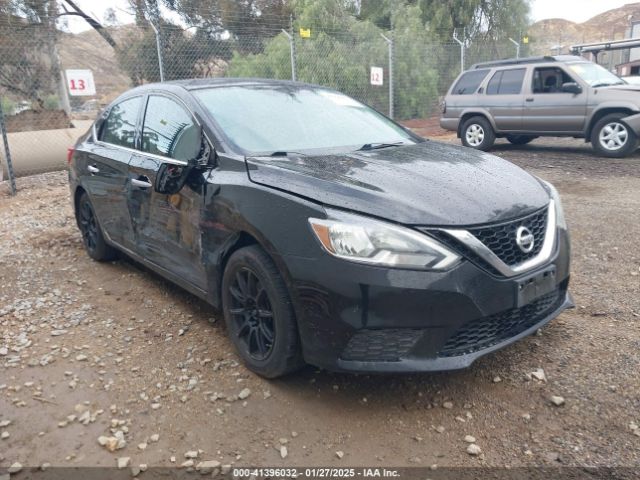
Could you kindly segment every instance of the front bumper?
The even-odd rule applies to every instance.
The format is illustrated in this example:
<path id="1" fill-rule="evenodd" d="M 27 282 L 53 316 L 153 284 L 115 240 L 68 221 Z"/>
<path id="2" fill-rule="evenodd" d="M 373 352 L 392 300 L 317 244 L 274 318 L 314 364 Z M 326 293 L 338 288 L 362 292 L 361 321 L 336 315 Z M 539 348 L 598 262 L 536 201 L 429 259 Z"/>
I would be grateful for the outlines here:
<path id="1" fill-rule="evenodd" d="M 305 359 L 309 363 L 329 370 L 363 372 L 410 372 L 452 370 L 468 367 L 478 358 L 529 335 L 573 305 L 568 289 L 569 279 L 569 239 L 566 231 L 559 229 L 554 254 L 546 264 L 519 277 L 507 278 L 495 276 L 467 259 L 448 272 L 427 272 L 389 269 L 356 264 L 325 255 L 318 259 L 285 256 Z M 548 268 L 552 265 L 556 268 L 556 287 L 554 291 L 534 300 L 529 304 L 517 309 L 517 280 Z"/>

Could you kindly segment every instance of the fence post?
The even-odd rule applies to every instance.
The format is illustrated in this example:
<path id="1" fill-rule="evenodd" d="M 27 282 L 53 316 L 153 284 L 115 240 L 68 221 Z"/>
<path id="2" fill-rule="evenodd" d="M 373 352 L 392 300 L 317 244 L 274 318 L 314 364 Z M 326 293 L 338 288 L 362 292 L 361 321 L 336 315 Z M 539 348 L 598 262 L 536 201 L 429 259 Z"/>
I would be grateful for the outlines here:
<path id="1" fill-rule="evenodd" d="M 460 41 L 460 40 L 457 35 L 457 33 L 454 29 L 453 38 L 460 46 L 460 53 L 461 69 L 461 73 L 464 72 L 465 67 L 464 69 L 465 62 L 464 55 L 465 45 L 464 41 Z"/>
<path id="2" fill-rule="evenodd" d="M 160 77 L 160 81 L 164 83 L 164 77 L 163 58 L 162 53 L 160 33 L 158 29 L 150 19 L 149 22 L 154 32 L 156 39 L 156 43 L 158 60 Z"/>
<path id="3" fill-rule="evenodd" d="M 516 41 L 510 37 L 509 36 L 509 40 L 516 46 L 516 59 L 520 58 L 519 57 L 520 51 L 520 43 Z"/>
<path id="4" fill-rule="evenodd" d="M 287 32 L 284 28 L 282 31 L 287 37 L 289 41 L 290 45 L 291 74 L 292 81 L 297 81 L 296 62 L 296 54 L 295 39 L 295 35 L 293 29 L 293 21 L 291 16 L 291 23 L 290 28 L 291 32 Z"/>
<path id="5" fill-rule="evenodd" d="M 0 131 L 2 136 L 3 142 L 8 175 L 8 179 L 10 184 L 10 193 L 12 196 L 16 194 L 16 186 L 15 177 L 13 169 L 11 155 L 8 140 L 6 127 L 4 115 L 2 106 L 2 102 L 0 100 Z M 0 172 L 2 168 L 1 161 L 0 164 Z"/>
<path id="6" fill-rule="evenodd" d="M 389 117 L 393 119 L 394 117 L 394 78 L 393 74 L 394 58 L 394 44 L 393 39 L 388 38 L 384 34 L 380 34 L 387 43 L 388 47 L 388 60 L 389 82 L 388 80 L 389 88 Z"/>

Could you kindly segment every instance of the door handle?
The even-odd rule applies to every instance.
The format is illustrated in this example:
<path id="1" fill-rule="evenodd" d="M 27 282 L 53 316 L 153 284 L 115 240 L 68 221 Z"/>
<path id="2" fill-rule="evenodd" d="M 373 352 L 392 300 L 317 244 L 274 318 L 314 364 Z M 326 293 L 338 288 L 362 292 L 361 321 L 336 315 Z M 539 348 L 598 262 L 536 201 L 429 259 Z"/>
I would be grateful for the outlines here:
<path id="1" fill-rule="evenodd" d="M 143 189 L 149 188 L 153 186 L 152 185 L 149 180 L 147 176 L 141 176 L 136 179 L 131 179 L 131 184 L 136 187 Z"/>
<path id="2" fill-rule="evenodd" d="M 528 97 L 530 98 L 526 98 L 525 101 L 528 102 L 533 102 L 534 100 L 534 98 L 532 97 Z"/>
<path id="3" fill-rule="evenodd" d="M 100 172 L 100 170 L 96 167 L 92 165 L 88 165 L 87 168 L 88 171 L 92 174 L 96 174 Z"/>

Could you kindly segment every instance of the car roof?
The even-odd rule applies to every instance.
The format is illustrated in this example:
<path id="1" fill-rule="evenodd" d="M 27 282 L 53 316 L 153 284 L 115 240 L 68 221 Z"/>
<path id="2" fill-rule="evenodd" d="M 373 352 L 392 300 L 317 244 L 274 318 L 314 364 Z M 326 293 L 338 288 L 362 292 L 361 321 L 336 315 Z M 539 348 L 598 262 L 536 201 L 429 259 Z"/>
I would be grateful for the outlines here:
<path id="1" fill-rule="evenodd" d="M 232 78 L 227 77 L 223 78 L 206 78 L 175 80 L 145 84 L 134 88 L 128 91 L 127 94 L 134 92 L 140 93 L 147 90 L 153 90 L 164 89 L 171 90 L 177 87 L 187 90 L 194 90 L 213 87 L 236 86 L 255 86 L 260 85 L 264 86 L 296 88 L 311 87 L 315 88 L 328 89 L 327 87 L 287 80 L 279 80 L 256 78 Z"/>
<path id="2" fill-rule="evenodd" d="M 515 65 L 530 64 L 561 62 L 589 62 L 582 57 L 571 55 L 556 55 L 554 56 L 524 57 L 520 58 L 514 58 L 477 63 L 471 66 L 470 70 L 488 68 L 497 68 Z"/>

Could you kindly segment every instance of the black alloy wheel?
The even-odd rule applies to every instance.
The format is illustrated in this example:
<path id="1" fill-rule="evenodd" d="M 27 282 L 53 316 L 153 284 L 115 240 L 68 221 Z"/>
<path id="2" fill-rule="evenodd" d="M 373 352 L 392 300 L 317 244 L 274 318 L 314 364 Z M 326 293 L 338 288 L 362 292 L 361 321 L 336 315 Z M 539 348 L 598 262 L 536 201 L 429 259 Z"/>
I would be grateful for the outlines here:
<path id="1" fill-rule="evenodd" d="M 257 275 L 249 267 L 244 267 L 236 272 L 233 282 L 229 290 L 232 298 L 229 312 L 236 326 L 236 334 L 245 347 L 251 357 L 261 361 L 266 359 L 270 354 L 273 348 L 276 330 L 274 319 L 274 314 L 268 294 Z"/>

